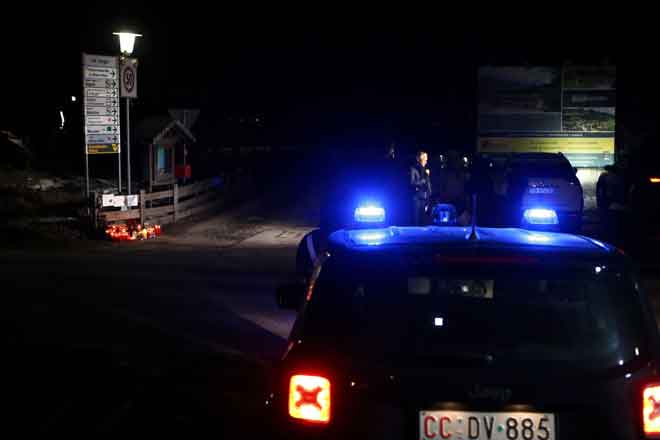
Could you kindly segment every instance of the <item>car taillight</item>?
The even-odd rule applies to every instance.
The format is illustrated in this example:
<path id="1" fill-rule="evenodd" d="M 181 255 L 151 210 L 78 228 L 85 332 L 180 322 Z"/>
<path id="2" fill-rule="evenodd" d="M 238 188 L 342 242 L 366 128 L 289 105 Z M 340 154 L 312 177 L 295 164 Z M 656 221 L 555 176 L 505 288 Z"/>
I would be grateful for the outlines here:
<path id="1" fill-rule="evenodd" d="M 643 427 L 645 435 L 650 438 L 660 438 L 660 385 L 659 383 L 647 385 L 644 389 L 642 399 L 643 399 L 642 406 Z"/>
<path id="2" fill-rule="evenodd" d="M 649 177 L 649 182 L 655 184 L 660 183 L 660 177 Z"/>
<path id="3" fill-rule="evenodd" d="M 290 380 L 289 391 L 289 414 L 292 418 L 321 423 L 328 423 L 330 419 L 331 397 L 330 381 L 324 377 L 307 375 L 293 375 Z"/>

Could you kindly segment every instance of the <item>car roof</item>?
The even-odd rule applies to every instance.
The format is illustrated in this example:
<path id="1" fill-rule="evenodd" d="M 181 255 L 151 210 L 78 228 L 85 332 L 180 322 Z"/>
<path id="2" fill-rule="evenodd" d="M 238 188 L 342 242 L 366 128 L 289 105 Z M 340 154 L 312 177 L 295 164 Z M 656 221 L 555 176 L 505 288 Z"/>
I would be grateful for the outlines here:
<path id="1" fill-rule="evenodd" d="M 485 160 L 491 162 L 499 167 L 510 168 L 518 173 L 526 173 L 533 172 L 532 169 L 537 169 L 540 167 L 544 169 L 553 169 L 567 171 L 574 169 L 569 160 L 563 154 L 559 153 L 488 153 L 480 155 L 478 160 Z"/>
<path id="2" fill-rule="evenodd" d="M 563 164 L 570 163 L 566 157 L 561 153 L 483 153 L 479 156 L 486 159 L 518 164 L 516 163 L 539 163 L 550 164 L 554 163 L 559 164 Z"/>
<path id="3" fill-rule="evenodd" d="M 426 227 L 394 227 L 375 229 L 338 230 L 331 235 L 329 240 L 331 250 L 342 250 L 354 252 L 370 252 L 378 250 L 385 252 L 395 252 L 402 249 L 416 249 L 422 252 L 439 249 L 452 250 L 480 249 L 486 251 L 510 251 L 515 248 L 517 254 L 526 253 L 541 254 L 546 253 L 553 256 L 570 255 L 578 255 L 588 257 L 615 257 L 619 254 L 614 247 L 588 237 L 564 233 L 533 231 L 516 228 L 494 228 L 476 227 L 476 239 L 470 239 L 471 227 L 446 227 L 428 226 Z"/>
<path id="4" fill-rule="evenodd" d="M 555 153 L 533 152 L 527 153 L 512 153 L 510 156 L 515 159 L 517 158 L 522 159 L 534 160 L 553 159 L 562 159 L 565 157 L 560 153 Z"/>
<path id="5" fill-rule="evenodd" d="M 518 153 L 508 152 L 504 152 L 502 153 L 478 153 L 477 156 L 488 157 L 506 157 L 512 159 L 540 160 L 547 159 L 562 159 L 566 157 L 560 152 L 522 152 Z"/>

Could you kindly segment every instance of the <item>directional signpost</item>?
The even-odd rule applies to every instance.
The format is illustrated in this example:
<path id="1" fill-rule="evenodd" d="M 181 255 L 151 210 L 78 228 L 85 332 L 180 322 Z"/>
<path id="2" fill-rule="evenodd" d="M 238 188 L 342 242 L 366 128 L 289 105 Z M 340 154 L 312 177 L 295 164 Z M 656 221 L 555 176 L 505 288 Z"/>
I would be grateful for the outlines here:
<path id="1" fill-rule="evenodd" d="M 118 180 L 119 192 L 121 192 L 121 156 L 119 98 L 119 66 L 117 57 L 83 54 L 82 59 L 84 97 L 86 177 L 87 192 L 89 196 L 89 154 L 117 154 L 119 163 L 118 174 Z"/>

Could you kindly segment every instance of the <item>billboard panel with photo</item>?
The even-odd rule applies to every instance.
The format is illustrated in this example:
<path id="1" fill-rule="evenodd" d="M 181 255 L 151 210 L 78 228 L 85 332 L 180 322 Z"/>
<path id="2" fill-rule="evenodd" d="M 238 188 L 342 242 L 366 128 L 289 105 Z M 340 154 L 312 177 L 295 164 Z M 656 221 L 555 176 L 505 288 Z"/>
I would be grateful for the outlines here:
<path id="1" fill-rule="evenodd" d="M 478 98 L 478 151 L 490 153 L 537 152 L 563 152 L 576 167 L 597 167 L 613 163 L 614 157 L 614 143 L 616 96 L 616 72 L 614 67 L 597 67 L 571 66 L 563 68 L 554 66 L 515 66 L 495 67 L 490 66 L 480 68 L 478 74 L 479 91 Z"/>

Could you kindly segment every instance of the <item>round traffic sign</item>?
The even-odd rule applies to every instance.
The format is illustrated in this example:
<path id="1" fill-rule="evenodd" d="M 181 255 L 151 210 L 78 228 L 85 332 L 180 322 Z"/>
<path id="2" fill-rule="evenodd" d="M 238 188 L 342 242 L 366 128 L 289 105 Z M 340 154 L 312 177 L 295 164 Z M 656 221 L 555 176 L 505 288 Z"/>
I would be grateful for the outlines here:
<path id="1" fill-rule="evenodd" d="M 123 86 L 127 93 L 131 94 L 135 88 L 136 80 L 136 73 L 133 66 L 129 64 L 125 66 L 122 77 Z"/>

